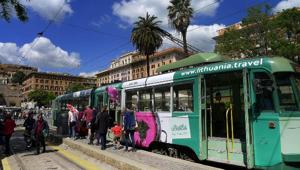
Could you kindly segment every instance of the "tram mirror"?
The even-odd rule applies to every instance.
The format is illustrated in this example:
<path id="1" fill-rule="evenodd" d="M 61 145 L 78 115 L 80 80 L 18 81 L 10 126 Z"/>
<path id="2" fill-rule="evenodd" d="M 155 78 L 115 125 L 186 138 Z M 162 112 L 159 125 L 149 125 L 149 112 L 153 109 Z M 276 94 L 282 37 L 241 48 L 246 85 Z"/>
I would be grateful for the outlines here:
<path id="1" fill-rule="evenodd" d="M 256 94 L 261 94 L 265 91 L 267 90 L 268 91 L 273 91 L 273 81 L 270 79 L 254 79 L 253 84 L 254 82 L 254 89 Z"/>

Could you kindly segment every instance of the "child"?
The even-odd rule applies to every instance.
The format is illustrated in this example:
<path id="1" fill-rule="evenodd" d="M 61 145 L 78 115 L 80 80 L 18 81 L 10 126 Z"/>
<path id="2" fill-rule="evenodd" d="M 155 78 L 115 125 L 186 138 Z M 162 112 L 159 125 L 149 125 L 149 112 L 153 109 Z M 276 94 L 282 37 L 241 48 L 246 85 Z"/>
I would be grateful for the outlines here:
<path id="1" fill-rule="evenodd" d="M 114 135 L 114 140 L 113 138 L 114 143 L 114 147 L 115 149 L 119 149 L 120 145 L 120 139 L 122 132 L 122 127 L 116 122 L 114 122 L 114 127 L 111 128 L 112 131 Z"/>

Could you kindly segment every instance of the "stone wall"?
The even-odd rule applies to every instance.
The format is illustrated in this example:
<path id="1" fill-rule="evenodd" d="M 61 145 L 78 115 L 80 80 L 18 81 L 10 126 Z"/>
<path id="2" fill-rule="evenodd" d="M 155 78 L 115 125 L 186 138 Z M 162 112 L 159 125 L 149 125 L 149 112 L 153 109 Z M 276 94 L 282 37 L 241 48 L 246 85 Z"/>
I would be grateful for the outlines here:
<path id="1" fill-rule="evenodd" d="M 20 107 L 21 105 L 22 98 L 21 87 L 20 85 L 9 84 L 7 85 L 0 85 L 0 94 L 2 94 L 4 99 L 7 106 L 16 106 Z"/>

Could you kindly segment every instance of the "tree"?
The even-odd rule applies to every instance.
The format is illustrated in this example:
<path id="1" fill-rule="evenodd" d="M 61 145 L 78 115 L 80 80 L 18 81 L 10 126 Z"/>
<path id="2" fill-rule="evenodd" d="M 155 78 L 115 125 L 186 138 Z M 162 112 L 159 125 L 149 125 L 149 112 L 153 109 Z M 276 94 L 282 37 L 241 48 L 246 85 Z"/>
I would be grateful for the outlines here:
<path id="1" fill-rule="evenodd" d="M 11 10 L 14 10 L 19 20 L 23 22 L 27 21 L 28 19 L 27 13 L 25 7 L 18 1 L 20 0 L 0 0 L 0 7 L 1 5 L 0 12 L 0 18 L 2 18 L 8 22 L 9 22 L 13 14 L 12 15 L 13 11 Z"/>
<path id="2" fill-rule="evenodd" d="M 90 86 L 84 86 L 80 84 L 71 84 L 67 87 L 66 92 L 67 93 L 73 93 L 74 92 L 83 90 L 91 88 Z"/>
<path id="3" fill-rule="evenodd" d="M 193 16 L 193 9 L 191 6 L 190 0 L 172 0 L 170 1 L 171 5 L 167 7 L 168 11 L 168 15 L 170 22 L 170 23 L 177 31 L 181 33 L 183 41 L 183 47 L 184 51 L 186 54 L 188 53 L 186 36 L 187 36 L 187 29 L 190 24 L 190 20 Z"/>
<path id="4" fill-rule="evenodd" d="M 39 107 L 42 106 L 49 106 L 52 100 L 55 99 L 55 95 L 51 92 L 43 90 L 35 90 L 33 91 L 32 91 L 28 94 L 29 100 L 36 102 Z"/>
<path id="5" fill-rule="evenodd" d="M 25 75 L 26 76 L 22 71 L 18 71 L 13 75 L 12 79 L 12 83 L 17 83 L 21 85 L 25 79 Z"/>
<path id="6" fill-rule="evenodd" d="M 248 13 L 246 17 L 242 21 L 241 25 L 242 29 L 237 29 L 235 28 L 229 29 L 225 32 L 223 36 L 217 38 L 217 42 L 216 51 L 222 53 L 220 54 L 227 55 L 233 57 L 240 57 L 241 53 L 249 57 L 261 56 L 262 55 L 267 55 L 271 53 L 270 48 L 273 27 L 272 21 L 269 14 L 270 8 L 267 6 L 257 6 L 248 9 Z"/>
<path id="7" fill-rule="evenodd" d="M 162 21 L 157 21 L 157 17 L 153 15 L 154 16 L 150 16 L 147 12 L 145 19 L 144 17 L 140 17 L 138 18 L 139 20 L 134 23 L 134 26 L 131 33 L 131 41 L 132 43 L 140 53 L 146 56 L 147 68 L 147 76 L 149 77 L 150 73 L 149 72 L 150 68 L 149 63 L 149 56 L 153 54 L 158 49 L 159 49 L 162 44 L 163 40 L 162 38 L 163 34 L 165 31 L 160 28 L 159 25 Z"/>
<path id="8" fill-rule="evenodd" d="M 270 15 L 270 8 L 267 6 L 259 6 L 248 9 L 248 14 L 242 21 L 241 25 L 241 29 L 232 28 L 227 29 L 223 35 L 216 38 L 217 42 L 215 51 L 221 53 L 221 54 L 236 58 L 241 56 L 243 54 L 248 57 L 253 57 L 266 55 L 270 56 L 274 56 L 278 55 L 294 60 L 299 59 L 300 49 L 300 11 L 294 8 L 292 9 L 288 9 L 282 12 L 275 15 Z"/>
<path id="9" fill-rule="evenodd" d="M 299 64 L 300 50 L 300 11 L 295 8 L 291 8 L 293 9 L 288 9 L 278 14 L 278 15 L 274 21 L 275 28 L 278 30 L 276 34 L 277 36 L 274 37 L 274 41 L 272 43 L 272 47 L 277 55 L 285 56 L 286 57 L 293 60 L 296 60 L 296 55 L 297 57 L 297 61 Z"/>

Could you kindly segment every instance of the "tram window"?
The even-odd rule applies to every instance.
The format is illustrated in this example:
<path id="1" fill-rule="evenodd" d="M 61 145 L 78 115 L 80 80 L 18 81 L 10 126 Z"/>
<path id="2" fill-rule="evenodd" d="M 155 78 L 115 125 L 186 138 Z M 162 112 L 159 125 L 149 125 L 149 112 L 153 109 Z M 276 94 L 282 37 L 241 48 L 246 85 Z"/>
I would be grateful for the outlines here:
<path id="1" fill-rule="evenodd" d="M 134 107 L 136 110 L 138 102 L 138 98 L 137 91 L 127 91 L 126 94 L 126 107 Z"/>
<path id="2" fill-rule="evenodd" d="M 62 101 L 61 106 L 61 111 L 65 111 L 66 109 L 66 102 Z"/>
<path id="3" fill-rule="evenodd" d="M 178 85 L 174 86 L 174 111 L 178 111 L 191 112 L 193 111 L 193 84 L 180 84 L 182 85 Z"/>
<path id="4" fill-rule="evenodd" d="M 170 109 L 170 87 L 163 87 L 165 88 L 161 88 L 155 89 L 154 100 L 155 106 L 155 110 L 158 111 L 169 111 Z"/>
<path id="5" fill-rule="evenodd" d="M 292 83 L 291 79 L 295 78 L 292 75 L 288 74 L 278 74 L 276 75 L 276 79 L 278 90 L 278 92 L 280 104 L 281 109 L 288 111 L 293 111 L 298 110 L 298 108 L 296 100 L 294 91 L 292 87 Z M 296 82 L 297 84 L 297 79 Z"/>
<path id="6" fill-rule="evenodd" d="M 149 90 L 143 90 L 139 91 L 140 100 L 139 101 L 139 110 L 142 111 L 151 111 L 152 109 L 152 89 L 147 89 Z"/>
<path id="7" fill-rule="evenodd" d="M 98 95 L 98 99 L 99 103 L 98 104 L 98 109 L 100 106 L 100 109 L 103 105 L 103 95 Z"/>
<path id="8" fill-rule="evenodd" d="M 256 95 L 257 109 L 261 110 L 259 111 L 266 110 L 274 110 L 273 95 L 273 90 L 267 87 L 263 87 L 261 93 L 257 93 Z M 268 74 L 263 72 L 257 72 L 253 74 L 256 80 L 258 80 L 262 82 L 272 82 L 272 80 Z"/>

